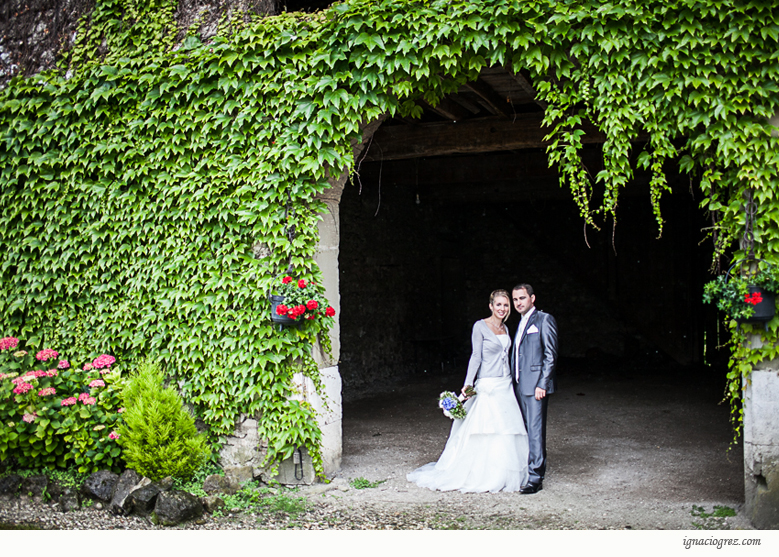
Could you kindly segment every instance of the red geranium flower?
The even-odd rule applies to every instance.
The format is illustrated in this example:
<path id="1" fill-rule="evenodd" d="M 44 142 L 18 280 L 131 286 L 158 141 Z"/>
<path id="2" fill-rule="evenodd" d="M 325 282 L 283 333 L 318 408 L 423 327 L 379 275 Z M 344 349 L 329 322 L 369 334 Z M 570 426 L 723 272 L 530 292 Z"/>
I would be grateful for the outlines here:
<path id="1" fill-rule="evenodd" d="M 304 279 L 300 279 L 298 282 L 298 287 L 302 289 L 306 287 L 307 285 L 306 281 Z"/>
<path id="2" fill-rule="evenodd" d="M 276 313 L 279 315 L 286 315 L 289 309 L 286 305 L 282 304 L 279 304 L 276 309 Z"/>
<path id="3" fill-rule="evenodd" d="M 286 276 L 282 279 L 282 283 L 285 284 L 289 284 L 293 280 L 291 276 Z"/>
<path id="4" fill-rule="evenodd" d="M 317 309 L 318 305 L 318 302 L 314 300 L 309 300 L 306 304 L 306 308 L 310 310 L 314 310 Z"/>
<path id="5" fill-rule="evenodd" d="M 745 294 L 745 298 L 744 301 L 752 305 L 756 305 L 762 302 L 764 300 L 759 292 L 755 292 L 750 295 L 751 294 Z"/>
<path id="6" fill-rule="evenodd" d="M 334 308 L 330 307 L 327 307 L 325 311 L 325 314 L 330 317 L 334 316 L 336 312 L 335 312 Z"/>

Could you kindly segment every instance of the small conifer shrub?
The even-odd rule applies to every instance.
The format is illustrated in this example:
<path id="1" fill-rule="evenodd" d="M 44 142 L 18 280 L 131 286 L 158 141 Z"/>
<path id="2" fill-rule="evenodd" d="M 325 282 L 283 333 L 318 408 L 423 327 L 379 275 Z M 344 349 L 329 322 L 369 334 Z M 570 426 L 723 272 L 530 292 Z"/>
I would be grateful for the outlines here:
<path id="1" fill-rule="evenodd" d="M 204 435 L 198 434 L 192 415 L 184 408 L 182 400 L 175 388 L 163 386 L 164 374 L 157 363 L 146 361 L 141 363 L 135 373 L 131 375 L 122 394 L 125 407 L 124 424 L 120 429 L 118 441 L 123 449 L 123 455 L 128 467 L 153 480 L 158 480 L 167 476 L 187 480 L 208 458 L 209 452 Z"/>

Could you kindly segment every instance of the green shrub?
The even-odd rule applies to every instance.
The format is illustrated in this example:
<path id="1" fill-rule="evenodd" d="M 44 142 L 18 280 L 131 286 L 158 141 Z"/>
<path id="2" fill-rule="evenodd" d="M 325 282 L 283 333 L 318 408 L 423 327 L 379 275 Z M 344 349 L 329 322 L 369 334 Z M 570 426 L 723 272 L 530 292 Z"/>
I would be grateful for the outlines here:
<path id="1" fill-rule="evenodd" d="M 209 456 L 205 436 L 198 434 L 193 418 L 183 405 L 181 397 L 173 387 L 163 387 L 164 375 L 158 364 L 147 360 L 140 365 L 135 373 L 131 375 L 122 394 L 125 407 L 124 424 L 120 429 L 119 442 L 124 452 L 123 456 L 128 466 L 153 480 L 158 480 L 168 476 L 183 479 L 191 477 L 201 466 Z"/>

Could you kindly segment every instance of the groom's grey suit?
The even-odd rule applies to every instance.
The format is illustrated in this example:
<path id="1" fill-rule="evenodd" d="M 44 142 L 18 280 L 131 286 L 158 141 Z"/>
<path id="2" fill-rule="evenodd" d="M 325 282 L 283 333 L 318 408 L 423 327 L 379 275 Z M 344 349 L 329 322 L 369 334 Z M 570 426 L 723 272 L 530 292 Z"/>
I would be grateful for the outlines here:
<path id="1" fill-rule="evenodd" d="M 527 429 L 529 445 L 529 483 L 540 483 L 544 476 L 546 465 L 546 420 L 548 396 L 536 400 L 536 387 L 545 390 L 547 396 L 555 391 L 555 373 L 558 349 L 557 340 L 557 327 L 555 319 L 550 315 L 535 309 L 528 318 L 524 331 L 519 326 L 515 337 L 512 352 L 511 368 L 513 372 L 515 392 Z M 522 336 L 518 338 L 521 330 Z"/>

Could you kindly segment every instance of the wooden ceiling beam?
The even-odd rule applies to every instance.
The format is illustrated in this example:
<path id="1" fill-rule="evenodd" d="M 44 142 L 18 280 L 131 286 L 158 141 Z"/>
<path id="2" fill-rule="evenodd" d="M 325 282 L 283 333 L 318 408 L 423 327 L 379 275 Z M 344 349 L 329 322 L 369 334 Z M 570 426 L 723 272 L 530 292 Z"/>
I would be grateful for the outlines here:
<path id="1" fill-rule="evenodd" d="M 432 123 L 415 126 L 381 126 L 374 136 L 371 148 L 366 155 L 365 161 L 378 160 L 397 160 L 450 155 L 541 148 L 550 144 L 543 138 L 551 130 L 541 127 L 542 114 L 518 114 L 509 120 L 499 117 L 494 117 L 466 120 L 455 123 L 443 122 Z M 581 141 L 586 144 L 605 142 L 605 135 L 593 126 L 586 124 L 581 127 L 586 132 Z M 636 139 L 641 142 L 646 140 L 646 133 Z"/>
<path id="2" fill-rule="evenodd" d="M 441 116 L 455 122 L 463 120 L 471 116 L 471 114 L 461 106 L 446 97 L 444 97 L 438 104 L 434 106 L 428 103 L 423 100 L 419 100 L 418 103 L 427 109 L 432 111 Z"/>
<path id="3" fill-rule="evenodd" d="M 531 83 L 522 74 L 509 71 L 509 73 L 512 77 L 522 89 L 524 91 L 533 98 L 533 100 L 536 104 L 544 109 L 546 109 L 548 105 L 545 101 L 540 100 L 536 100 L 537 92 Z"/>
<path id="4" fill-rule="evenodd" d="M 473 114 L 478 114 L 482 111 L 481 107 L 469 101 L 460 95 L 455 93 L 451 93 L 447 98 L 461 106 Z"/>
<path id="5" fill-rule="evenodd" d="M 477 78 L 475 82 L 466 83 L 464 86 L 480 97 L 488 106 L 493 113 L 507 118 L 513 116 L 514 111 L 511 105 L 502 98 L 481 78 Z"/>

